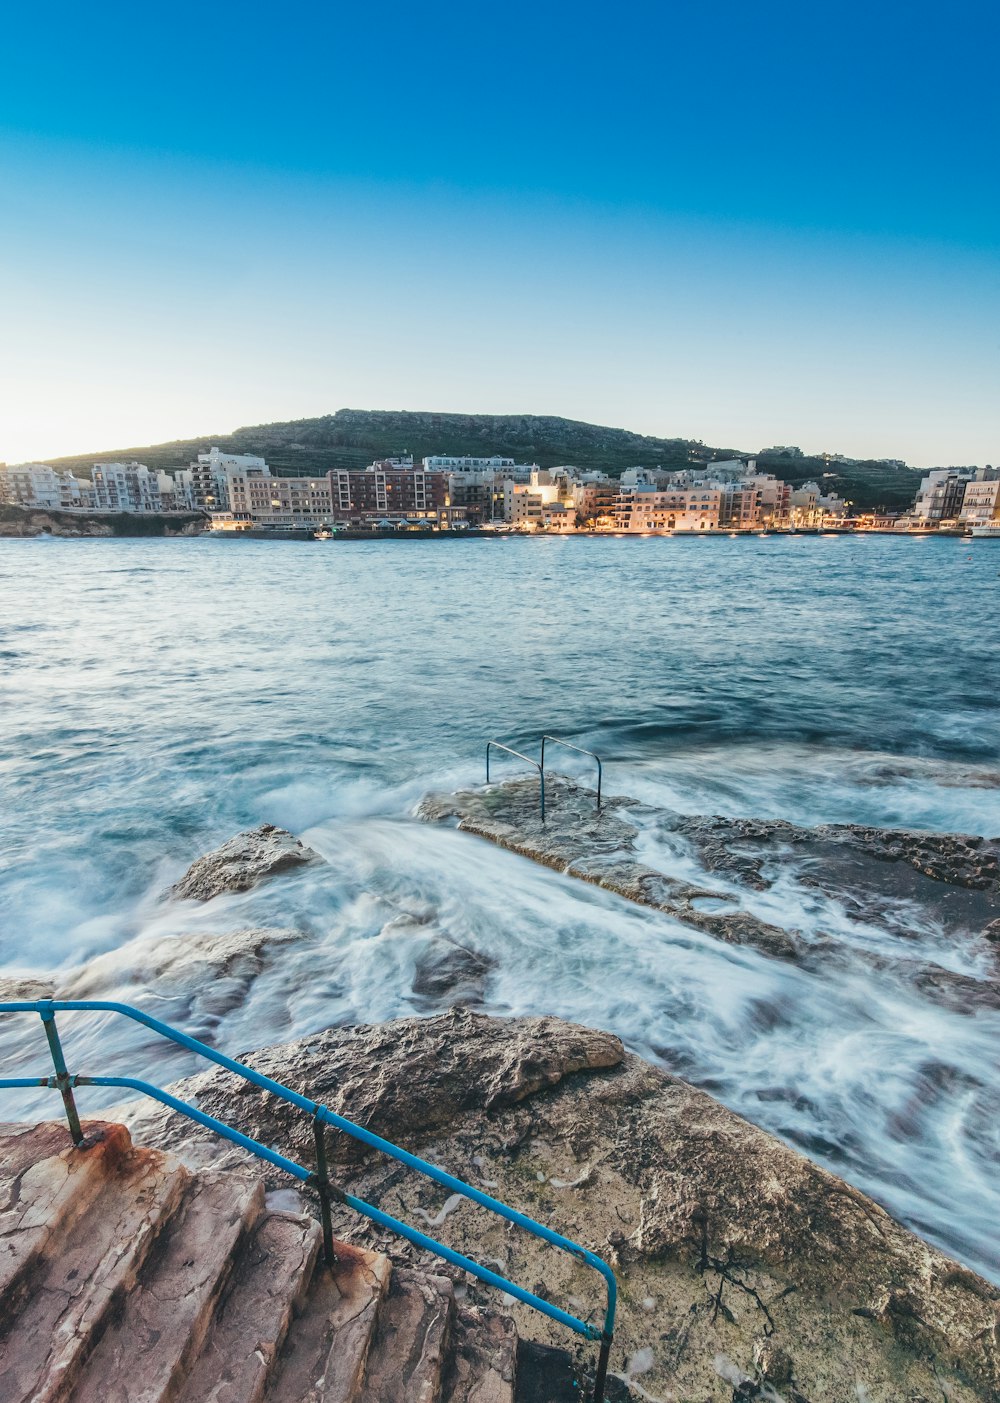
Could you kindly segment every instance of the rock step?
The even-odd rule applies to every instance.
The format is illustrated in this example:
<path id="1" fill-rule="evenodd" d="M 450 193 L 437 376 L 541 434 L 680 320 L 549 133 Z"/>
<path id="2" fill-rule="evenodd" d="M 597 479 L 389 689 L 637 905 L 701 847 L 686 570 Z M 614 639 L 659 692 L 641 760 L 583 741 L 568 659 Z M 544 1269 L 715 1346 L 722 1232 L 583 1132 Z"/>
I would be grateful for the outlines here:
<path id="1" fill-rule="evenodd" d="M 263 1211 L 263 1186 L 231 1175 L 207 1172 L 196 1175 L 188 1182 L 180 1207 L 142 1267 L 122 1309 L 90 1355 L 72 1393 L 74 1403 L 172 1403 L 176 1382 L 183 1378 L 203 1344 L 241 1239 L 251 1230 Z"/>
<path id="2" fill-rule="evenodd" d="M 173 1157 L 151 1150 L 128 1150 L 117 1159 L 104 1155 L 101 1187 L 84 1215 L 73 1220 L 66 1231 L 54 1234 L 26 1284 L 23 1297 L 13 1310 L 4 1310 L 0 1325 L 0 1395 L 6 1403 L 62 1403 L 70 1397 L 78 1373 L 124 1293 L 131 1288 L 159 1233 L 176 1211 L 189 1176 Z"/>
<path id="3" fill-rule="evenodd" d="M 342 1243 L 336 1243 L 337 1264 L 331 1271 L 322 1263 L 317 1267 L 303 1311 L 289 1332 L 273 1378 L 266 1392 L 267 1403 L 354 1403 L 363 1377 L 379 1309 L 387 1291 L 392 1268 L 386 1256 Z"/>
<path id="4" fill-rule="evenodd" d="M 170 1403 L 260 1403 L 296 1310 L 301 1308 L 310 1286 L 321 1245 L 321 1230 L 312 1218 L 283 1213 L 267 1213 L 241 1247 L 234 1262 L 229 1286 L 218 1305 L 215 1322 L 184 1385 L 171 1398 Z"/>
<path id="5" fill-rule="evenodd" d="M 405 1269 L 393 1272 L 389 1291 L 379 1312 L 363 1385 L 357 1403 L 439 1403 L 445 1354 L 449 1340 L 454 1304 L 453 1286 L 448 1278 Z"/>
<path id="6" fill-rule="evenodd" d="M 65 1126 L 55 1122 L 34 1126 L 0 1125 L 0 1290 L 5 1316 L 16 1308 L 27 1276 L 33 1271 L 49 1244 L 55 1242 L 88 1208 L 101 1189 L 108 1166 L 126 1154 L 132 1144 L 125 1127 L 92 1122 L 86 1125 L 87 1149 L 76 1150 Z"/>
<path id="7" fill-rule="evenodd" d="M 515 1403 L 518 1337 L 514 1324 L 509 1318 L 471 1308 L 457 1310 L 452 1331 L 452 1343 L 443 1380 L 441 1397 L 442 1403 Z"/>

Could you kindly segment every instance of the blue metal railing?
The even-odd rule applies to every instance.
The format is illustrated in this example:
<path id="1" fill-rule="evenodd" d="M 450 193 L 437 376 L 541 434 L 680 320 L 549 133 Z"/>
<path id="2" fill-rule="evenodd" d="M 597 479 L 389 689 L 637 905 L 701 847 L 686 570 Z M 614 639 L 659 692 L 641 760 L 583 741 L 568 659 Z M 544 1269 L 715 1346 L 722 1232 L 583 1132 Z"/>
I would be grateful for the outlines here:
<path id="1" fill-rule="evenodd" d="M 490 754 L 491 748 L 496 748 L 524 761 L 538 771 L 540 782 L 540 810 L 541 822 L 545 823 L 545 783 L 543 766 L 528 756 L 510 747 L 495 740 L 488 740 L 486 747 L 486 783 L 490 784 Z"/>
<path id="2" fill-rule="evenodd" d="M 117 1002 L 81 1000 L 0 1001 L 0 1013 L 34 1013 L 41 1017 L 56 1076 L 0 1079 L 0 1089 L 49 1088 L 60 1091 L 71 1135 L 78 1148 L 85 1142 L 73 1091 L 84 1086 L 119 1087 L 145 1094 L 318 1190 L 323 1218 L 324 1250 L 328 1263 L 333 1260 L 330 1202 L 335 1199 L 417 1246 L 427 1250 L 601 1346 L 595 1380 L 594 1403 L 603 1399 L 616 1310 L 617 1286 L 613 1271 L 600 1257 L 496 1199 L 289 1088 L 131 1006 Z M 328 1178 L 322 1127 L 329 1125 L 504 1218 L 544 1241 L 563 1250 L 601 1275 L 607 1288 L 603 1329 L 588 1323 L 368 1203 L 334 1186 Z M 312 1116 L 318 1169 L 314 1172 L 148 1081 L 127 1077 L 88 1077 L 68 1073 L 55 1021 L 56 1012 L 111 1012 L 128 1018 Z"/>
<path id="3" fill-rule="evenodd" d="M 597 764 L 597 777 L 596 806 L 599 810 L 601 806 L 602 784 L 602 762 L 596 753 L 568 742 L 561 738 L 550 734 L 544 734 L 541 739 L 541 769 L 544 774 L 545 754 L 545 747 L 547 741 L 588 756 L 592 758 Z"/>

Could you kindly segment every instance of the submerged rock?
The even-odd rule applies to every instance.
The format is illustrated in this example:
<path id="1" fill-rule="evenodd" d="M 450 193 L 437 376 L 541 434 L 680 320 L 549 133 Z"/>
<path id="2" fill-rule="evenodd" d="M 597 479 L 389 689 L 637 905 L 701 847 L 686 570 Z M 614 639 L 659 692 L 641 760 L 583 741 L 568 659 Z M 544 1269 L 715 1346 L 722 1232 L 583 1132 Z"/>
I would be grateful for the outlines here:
<path id="1" fill-rule="evenodd" d="M 821 1400 L 862 1397 L 875 1403 L 945 1395 L 954 1403 L 994 1399 L 1000 1394 L 999 1291 L 908 1232 L 871 1200 L 687 1084 L 623 1052 L 617 1037 L 548 1018 L 506 1019 L 456 1010 L 437 1017 L 331 1031 L 247 1056 L 245 1061 L 474 1183 L 610 1259 L 620 1277 L 621 1305 L 611 1368 L 624 1380 L 641 1373 L 642 1397 L 728 1400 L 735 1385 L 749 1397 Z M 599 1280 L 579 1263 L 384 1159 L 331 1134 L 328 1148 L 345 1188 L 421 1226 L 433 1220 L 432 1234 L 528 1285 L 541 1284 L 548 1300 L 597 1322 L 603 1301 Z M 237 1079 L 215 1070 L 180 1084 L 179 1093 L 258 1139 L 311 1163 L 310 1119 L 255 1091 L 236 1095 Z M 162 1108 L 129 1108 L 135 1136 L 199 1159 L 240 1156 L 200 1128 Z M 566 1334 L 529 1310 L 515 1307 L 521 1335 L 566 1347 Z M 370 1223 L 338 1208 L 337 1232 L 370 1243 L 388 1243 Z M 472 1301 L 489 1301 L 491 1292 L 467 1282 Z"/>
<path id="2" fill-rule="evenodd" d="M 496 960 L 436 935 L 418 958 L 412 990 L 421 999 L 438 1001 L 446 997 L 454 1005 L 481 1003 L 486 978 L 496 965 Z"/>
<path id="3" fill-rule="evenodd" d="M 321 858 L 290 833 L 271 824 L 262 824 L 240 833 L 212 852 L 196 860 L 180 880 L 163 895 L 170 898 L 206 901 L 224 892 L 242 892 L 250 889 L 274 874 Z"/>
<path id="4" fill-rule="evenodd" d="M 154 999 L 157 1017 L 183 1025 L 192 1035 L 210 1042 L 222 1017 L 245 1002 L 255 981 L 260 976 L 273 949 L 302 939 L 299 931 L 283 928 L 249 928 L 219 934 L 195 932 L 174 936 L 144 936 L 97 957 L 58 981 L 58 999 L 112 999 L 132 1003 L 140 993 L 145 1004 Z"/>

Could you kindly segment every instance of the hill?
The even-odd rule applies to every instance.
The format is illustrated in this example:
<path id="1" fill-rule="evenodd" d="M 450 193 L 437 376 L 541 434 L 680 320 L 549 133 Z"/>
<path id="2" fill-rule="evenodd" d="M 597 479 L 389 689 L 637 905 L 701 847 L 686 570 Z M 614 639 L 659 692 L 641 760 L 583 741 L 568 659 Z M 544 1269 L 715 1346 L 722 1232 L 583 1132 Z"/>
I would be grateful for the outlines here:
<path id="1" fill-rule="evenodd" d="M 754 450 L 708 446 L 699 441 L 644 436 L 625 430 L 548 416 L 345 410 L 316 418 L 239 428 L 233 432 L 155 445 L 118 448 L 55 460 L 54 465 L 86 474 L 94 461 L 135 458 L 154 468 L 169 469 L 183 465 L 214 444 L 229 452 L 262 454 L 274 471 L 286 475 L 313 475 L 334 468 L 359 468 L 378 458 L 411 451 L 416 458 L 433 453 L 485 455 L 499 453 L 546 467 L 569 463 L 584 470 L 602 469 L 616 476 L 631 466 L 662 467 L 669 470 L 704 464 L 714 459 L 746 455 Z M 919 479 L 917 471 L 872 461 L 853 464 L 830 463 L 827 458 L 774 449 L 755 453 L 761 470 L 772 471 L 796 486 L 812 478 L 862 507 L 910 505 Z"/>

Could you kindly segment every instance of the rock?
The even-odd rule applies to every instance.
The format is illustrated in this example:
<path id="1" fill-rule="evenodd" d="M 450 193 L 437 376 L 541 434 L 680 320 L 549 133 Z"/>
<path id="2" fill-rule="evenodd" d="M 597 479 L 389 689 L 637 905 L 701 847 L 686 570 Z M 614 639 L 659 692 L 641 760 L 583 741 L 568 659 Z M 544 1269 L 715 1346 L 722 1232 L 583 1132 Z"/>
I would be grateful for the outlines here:
<path id="1" fill-rule="evenodd" d="M 777 1389 L 787 1400 L 864 1397 L 876 1403 L 946 1394 L 953 1403 L 1000 1397 L 999 1291 L 904 1229 L 874 1202 L 692 1087 L 623 1052 L 616 1037 L 549 1018 L 507 1019 L 454 1010 L 445 1015 L 328 1032 L 252 1055 L 246 1061 L 497 1196 L 611 1260 L 620 1276 L 621 1304 L 611 1369 L 628 1381 L 642 1359 L 641 1384 L 648 1397 L 720 1398 L 720 1377 L 761 1400 Z M 431 1215 L 434 1235 L 524 1283 L 543 1282 L 547 1300 L 599 1322 L 603 1299 L 600 1279 L 569 1257 L 462 1201 L 442 1214 L 448 1193 L 376 1154 L 353 1154 L 342 1136 L 330 1134 L 328 1149 L 344 1187 L 420 1226 Z M 178 1093 L 264 1142 L 311 1163 L 310 1120 L 253 1091 L 237 1096 L 231 1075 L 213 1071 L 180 1084 Z M 207 1132 L 158 1107 L 129 1115 L 136 1135 L 191 1157 L 232 1153 Z M 565 1350 L 566 1334 L 526 1308 L 513 1309 L 521 1335 Z M 388 1245 L 373 1226 L 338 1208 L 336 1231 L 362 1237 L 367 1246 Z M 493 1292 L 466 1282 L 470 1306 L 496 1304 Z M 776 1380 L 793 1369 L 782 1342 L 794 1341 L 794 1388 Z"/>
<path id="2" fill-rule="evenodd" d="M 0 979 L 0 1002 L 32 1001 L 55 998 L 53 983 L 49 980 L 26 977 L 6 977 Z"/>
<path id="3" fill-rule="evenodd" d="M 989 839 L 971 835 L 888 829 L 862 825 L 822 825 L 806 829 L 784 821 L 710 816 L 677 816 L 669 821 L 669 828 L 692 840 L 708 870 L 724 872 L 753 886 L 768 886 L 760 871 L 766 861 L 772 860 L 780 846 L 791 846 L 829 860 L 835 845 L 876 862 L 904 864 L 932 881 L 979 892 L 1000 894 L 1000 838 Z"/>
<path id="4" fill-rule="evenodd" d="M 733 945 L 751 945 L 774 957 L 789 960 L 800 959 L 800 949 L 793 934 L 744 912 L 708 913 L 692 904 L 705 899 L 732 903 L 727 894 L 696 886 L 646 866 L 631 856 L 639 830 L 623 816 L 622 809 L 639 810 L 642 806 L 622 797 L 605 797 L 598 811 L 595 792 L 554 775 L 546 776 L 547 816 L 544 826 L 540 820 L 537 779 L 517 780 L 474 791 L 462 791 L 453 795 L 428 795 L 418 807 L 417 815 L 428 821 L 443 822 L 458 817 L 460 829 L 485 837 L 510 850 L 675 917 L 679 921 Z"/>
<path id="5" fill-rule="evenodd" d="M 481 1003 L 485 978 L 497 963 L 492 959 L 440 937 L 435 937 L 418 959 L 413 986 L 413 992 L 422 998 L 435 1002 L 447 997 L 452 1005 Z"/>
<path id="6" fill-rule="evenodd" d="M 144 936 L 97 957 L 61 980 L 57 997 L 64 999 L 114 999 L 131 1003 L 138 991 L 144 999 L 155 998 L 159 1017 L 179 1025 L 203 1041 L 213 1041 L 215 1028 L 226 1013 L 244 1003 L 256 979 L 264 971 L 270 949 L 301 939 L 301 932 L 284 928 L 250 928 L 219 934 L 197 932 L 174 936 Z"/>
<path id="7" fill-rule="evenodd" d="M 242 892 L 250 889 L 274 874 L 313 861 L 320 861 L 319 856 L 288 832 L 269 824 L 262 824 L 257 827 L 240 833 L 212 852 L 196 860 L 181 879 L 163 895 L 167 898 L 206 901 L 223 892 Z"/>
<path id="8" fill-rule="evenodd" d="M 312 1037 L 245 1055 L 239 1060 L 380 1134 L 391 1132 L 404 1140 L 449 1124 L 462 1113 L 512 1105 L 576 1072 L 616 1066 L 625 1054 L 616 1036 L 549 1018 L 497 1020 L 456 1007 L 438 1017 L 406 1019 L 379 1025 L 330 1029 Z M 272 1143 L 280 1125 L 284 1143 L 307 1155 L 312 1153 L 311 1128 L 297 1112 L 272 1097 L 240 1098 L 240 1124 L 252 1137 Z M 196 1095 L 199 1107 L 223 1119 L 232 1118 L 234 1093 L 244 1087 L 234 1074 L 207 1072 L 179 1083 L 185 1099 Z M 185 1144 L 191 1127 L 177 1117 L 162 1117 L 156 1108 L 150 1114 L 172 1128 L 155 1130 L 156 1144 L 166 1137 Z M 357 1142 L 339 1135 L 327 1151 L 333 1159 L 356 1160 L 362 1152 Z"/>
<path id="9" fill-rule="evenodd" d="M 759 1341 L 754 1345 L 753 1354 L 754 1365 L 763 1380 L 774 1385 L 784 1385 L 792 1382 L 793 1376 L 792 1360 L 786 1350 L 771 1336 Z"/>

